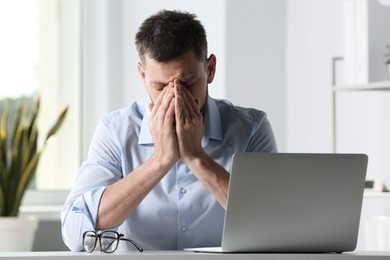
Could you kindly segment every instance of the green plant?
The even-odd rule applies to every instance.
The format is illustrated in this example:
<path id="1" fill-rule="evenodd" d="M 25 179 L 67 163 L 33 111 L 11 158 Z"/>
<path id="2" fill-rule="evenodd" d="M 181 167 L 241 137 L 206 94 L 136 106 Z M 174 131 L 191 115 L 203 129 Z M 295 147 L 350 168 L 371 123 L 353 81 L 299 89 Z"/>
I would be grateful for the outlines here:
<path id="1" fill-rule="evenodd" d="M 0 101 L 0 216 L 18 216 L 20 205 L 25 192 L 35 175 L 39 160 L 49 138 L 55 134 L 62 124 L 68 111 L 68 107 L 63 108 L 54 124 L 48 132 L 41 148 L 38 147 L 38 129 L 37 120 L 40 107 L 40 98 L 36 95 L 32 97 L 23 97 L 15 99 L 7 98 Z"/>
<path id="2" fill-rule="evenodd" d="M 389 51 L 385 54 L 385 57 L 388 57 L 386 61 L 385 60 L 385 64 L 390 65 L 390 45 L 386 45 L 386 47 Z"/>

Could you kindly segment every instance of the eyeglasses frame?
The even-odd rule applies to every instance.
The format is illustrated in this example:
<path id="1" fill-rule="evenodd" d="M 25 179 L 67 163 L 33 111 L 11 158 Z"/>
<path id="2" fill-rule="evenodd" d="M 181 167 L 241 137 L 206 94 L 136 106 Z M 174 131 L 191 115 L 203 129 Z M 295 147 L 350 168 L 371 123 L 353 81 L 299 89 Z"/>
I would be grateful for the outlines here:
<path id="1" fill-rule="evenodd" d="M 95 238 L 95 243 L 92 250 L 91 251 L 87 251 L 85 252 L 91 253 L 96 250 L 97 242 L 99 239 L 100 250 L 106 253 L 112 253 L 116 251 L 118 247 L 120 239 L 121 240 L 122 240 L 130 242 L 139 252 L 143 252 L 143 248 L 134 241 L 130 239 L 125 238 L 123 234 L 113 230 L 105 230 L 99 233 L 94 231 L 85 231 L 83 234 L 83 246 L 85 251 L 84 241 L 87 234 L 88 233 L 94 233 L 96 240 Z M 109 233 L 107 232 L 112 232 L 116 234 L 117 236 L 114 238 L 118 241 L 117 242 L 115 249 L 111 251 L 107 251 L 103 249 L 102 245 L 101 238 L 104 233 Z"/>

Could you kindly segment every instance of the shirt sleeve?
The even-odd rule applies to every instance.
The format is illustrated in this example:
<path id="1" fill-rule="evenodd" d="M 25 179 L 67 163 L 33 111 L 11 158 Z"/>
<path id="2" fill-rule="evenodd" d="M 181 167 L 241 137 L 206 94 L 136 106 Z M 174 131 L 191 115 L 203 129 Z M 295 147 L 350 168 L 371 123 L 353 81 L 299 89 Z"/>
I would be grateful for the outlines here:
<path id="1" fill-rule="evenodd" d="M 77 175 L 75 183 L 61 211 L 62 236 L 65 244 L 73 251 L 83 251 L 82 239 L 83 233 L 90 230 L 95 230 L 97 214 L 101 197 L 106 187 L 120 179 L 122 175 L 119 161 L 120 151 L 114 139 L 115 135 L 107 122 L 101 119 L 92 139 L 87 159 L 82 165 Z"/>
<path id="2" fill-rule="evenodd" d="M 100 200 L 101 196 L 105 188 L 101 187 L 95 189 L 91 191 L 86 192 L 82 195 L 78 197 L 74 200 L 69 201 L 64 205 L 61 213 L 62 227 L 62 235 L 64 242 L 70 250 L 75 251 L 83 251 L 82 238 L 84 232 L 90 230 L 95 230 L 95 226 L 97 213 L 98 209 L 98 203 L 95 202 Z"/>
<path id="3" fill-rule="evenodd" d="M 253 125 L 252 134 L 247 147 L 247 152 L 261 152 L 274 153 L 278 152 L 277 146 L 274 134 L 270 123 L 265 113 L 262 111 L 256 119 Z"/>

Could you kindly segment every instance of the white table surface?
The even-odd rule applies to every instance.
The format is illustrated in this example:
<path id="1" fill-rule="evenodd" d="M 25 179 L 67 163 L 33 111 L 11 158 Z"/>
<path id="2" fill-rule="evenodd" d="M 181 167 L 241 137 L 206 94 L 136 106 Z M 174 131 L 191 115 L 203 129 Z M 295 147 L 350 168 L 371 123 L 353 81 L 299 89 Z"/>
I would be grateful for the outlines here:
<path id="1" fill-rule="evenodd" d="M 369 252 L 351 252 L 340 254 L 270 254 L 266 253 L 262 254 L 255 254 L 247 253 L 233 254 L 201 253 L 178 251 L 146 251 L 142 253 L 136 252 L 117 252 L 110 254 L 99 252 L 88 253 L 80 252 L 53 252 L 0 252 L 0 258 L 4 258 L 16 260 L 21 259 L 51 259 L 55 260 L 70 259 L 97 259 L 134 260 L 178 260 L 209 259 L 254 260 L 303 260 L 307 260 L 311 259 L 316 260 L 361 260 L 365 259 L 370 260 L 390 260 L 390 252 L 381 252 L 377 251 Z"/>

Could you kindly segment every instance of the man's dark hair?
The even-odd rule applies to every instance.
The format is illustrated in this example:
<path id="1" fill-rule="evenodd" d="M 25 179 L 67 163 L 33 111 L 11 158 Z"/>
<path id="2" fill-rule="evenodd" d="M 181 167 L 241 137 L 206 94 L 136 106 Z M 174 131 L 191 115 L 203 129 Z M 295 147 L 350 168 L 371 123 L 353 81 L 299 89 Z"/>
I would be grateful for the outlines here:
<path id="1" fill-rule="evenodd" d="M 175 58 L 189 51 L 192 51 L 200 61 L 207 59 L 207 44 L 206 33 L 204 28 L 200 21 L 196 19 L 196 15 L 187 12 L 162 10 L 146 19 L 141 25 L 135 39 L 137 50 L 142 63 L 145 67 L 145 56 L 147 56 L 158 62 L 166 62 Z"/>

